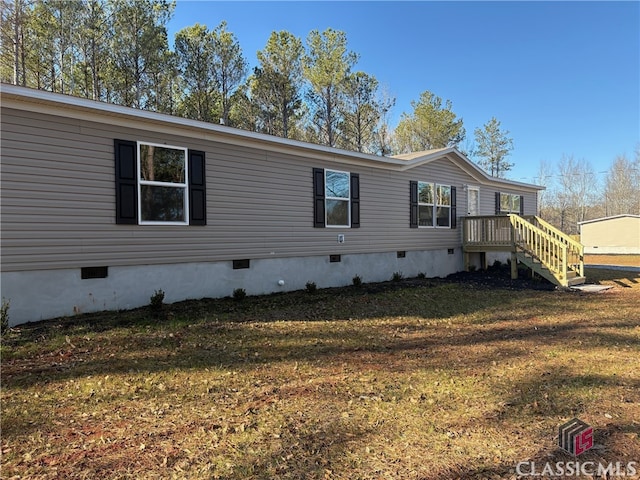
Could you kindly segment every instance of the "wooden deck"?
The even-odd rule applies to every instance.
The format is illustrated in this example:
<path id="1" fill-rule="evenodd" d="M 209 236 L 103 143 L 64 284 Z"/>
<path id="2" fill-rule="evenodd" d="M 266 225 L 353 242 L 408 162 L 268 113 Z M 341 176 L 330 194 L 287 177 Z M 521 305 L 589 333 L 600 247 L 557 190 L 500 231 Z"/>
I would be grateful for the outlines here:
<path id="1" fill-rule="evenodd" d="M 503 251 L 511 253 L 512 277 L 517 278 L 517 262 L 524 264 L 534 272 L 561 286 L 568 286 L 584 283 L 584 253 L 582 245 L 537 216 L 522 216 L 512 214 L 500 216 L 479 216 L 463 218 L 463 246 L 465 269 L 470 268 L 470 253 L 481 253 L 483 268 L 487 268 L 486 252 Z"/>

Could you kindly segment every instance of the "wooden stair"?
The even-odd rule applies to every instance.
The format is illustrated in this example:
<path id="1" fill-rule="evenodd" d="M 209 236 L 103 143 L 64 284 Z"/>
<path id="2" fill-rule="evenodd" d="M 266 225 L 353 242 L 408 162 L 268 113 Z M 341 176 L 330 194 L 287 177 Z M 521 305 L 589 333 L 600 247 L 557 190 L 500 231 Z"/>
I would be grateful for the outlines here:
<path id="1" fill-rule="evenodd" d="M 537 216 L 531 218 L 531 222 L 517 215 L 513 214 L 508 216 L 513 229 L 512 234 L 513 247 L 512 254 L 512 278 L 517 278 L 517 262 L 522 263 L 538 275 L 561 287 L 569 287 L 584 284 L 586 280 L 583 261 L 584 251 L 582 245 Z"/>
<path id="2" fill-rule="evenodd" d="M 586 280 L 586 276 L 579 276 L 577 272 L 573 270 L 568 270 L 564 282 L 560 280 L 538 259 L 525 252 L 516 252 L 516 261 L 524 265 L 534 273 L 559 286 L 564 286 L 569 287 L 584 284 Z"/>

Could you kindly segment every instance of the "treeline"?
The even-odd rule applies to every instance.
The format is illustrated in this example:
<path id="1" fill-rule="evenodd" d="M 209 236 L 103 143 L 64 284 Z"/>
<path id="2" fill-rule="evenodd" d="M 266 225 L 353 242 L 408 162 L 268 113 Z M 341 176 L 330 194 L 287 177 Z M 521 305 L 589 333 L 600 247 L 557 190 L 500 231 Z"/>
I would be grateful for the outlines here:
<path id="1" fill-rule="evenodd" d="M 360 55 L 348 49 L 346 33 L 331 29 L 310 32 L 305 41 L 286 31 L 272 32 L 264 48 L 257 53 L 256 66 L 251 69 L 239 43 L 224 21 L 213 29 L 197 24 L 182 29 L 175 35 L 173 51 L 169 45 L 167 27 L 176 3 L 160 0 L 1 0 L 1 23 L 0 81 L 132 107 L 165 113 L 360 152 L 387 155 L 451 146 L 460 146 L 466 135 L 462 120 L 453 112 L 451 103 L 425 90 L 412 105 L 414 112 L 403 114 L 395 130 L 389 126 L 388 117 L 396 99 L 382 88 L 374 76 L 356 68 Z M 507 169 L 495 169 L 501 177 Z"/>
<path id="2" fill-rule="evenodd" d="M 637 145 L 633 159 L 621 154 L 613 160 L 608 170 L 596 172 L 588 160 L 576 158 L 572 155 L 565 155 L 554 165 L 548 162 L 540 163 L 535 183 L 545 186 L 546 190 L 539 193 L 539 210 L 541 216 L 565 232 L 576 235 L 579 231 L 579 222 L 616 215 L 629 214 L 640 215 L 640 145 Z"/>
<path id="3" fill-rule="evenodd" d="M 286 31 L 272 33 L 263 49 L 257 53 L 257 65 L 252 71 L 237 39 L 224 22 L 212 29 L 199 24 L 184 28 L 175 35 L 175 49 L 170 49 L 167 28 L 176 3 L 164 0 L 2 0 L 1 53 L 0 80 L 4 82 L 210 122 L 363 152 L 385 154 L 392 153 L 391 134 L 385 118 L 396 100 L 381 90 L 376 77 L 355 69 L 359 56 L 348 49 L 346 33 L 330 29 L 310 32 L 305 42 Z"/>

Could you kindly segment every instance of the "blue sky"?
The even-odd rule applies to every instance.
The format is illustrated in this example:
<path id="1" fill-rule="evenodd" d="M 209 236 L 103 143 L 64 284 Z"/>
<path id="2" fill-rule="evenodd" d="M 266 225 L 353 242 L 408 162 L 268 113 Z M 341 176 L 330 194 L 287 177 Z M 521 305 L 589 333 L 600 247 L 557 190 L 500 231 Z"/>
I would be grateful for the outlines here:
<path id="1" fill-rule="evenodd" d="M 533 183 L 541 160 L 556 164 L 564 154 L 589 161 L 596 172 L 606 171 L 617 155 L 624 154 L 631 158 L 640 140 L 640 2 L 506 2 L 460 1 L 438 2 L 393 2 L 371 1 L 343 2 L 200 1 L 178 0 L 169 28 L 170 41 L 179 29 L 199 22 L 212 29 L 226 20 L 228 30 L 236 36 L 251 67 L 256 64 L 256 52 L 263 49 L 272 31 L 286 30 L 305 40 L 310 31 L 331 28 L 346 32 L 349 49 L 361 56 L 356 68 L 374 76 L 397 101 L 390 121 L 394 128 L 402 113 L 412 113 L 411 102 L 418 100 L 421 92 L 428 90 L 441 98 L 451 100 L 454 112 L 464 121 L 468 140 L 473 140 L 473 131 L 495 116 L 514 140 L 514 149 L 509 159 L 516 164 L 508 178 Z"/>

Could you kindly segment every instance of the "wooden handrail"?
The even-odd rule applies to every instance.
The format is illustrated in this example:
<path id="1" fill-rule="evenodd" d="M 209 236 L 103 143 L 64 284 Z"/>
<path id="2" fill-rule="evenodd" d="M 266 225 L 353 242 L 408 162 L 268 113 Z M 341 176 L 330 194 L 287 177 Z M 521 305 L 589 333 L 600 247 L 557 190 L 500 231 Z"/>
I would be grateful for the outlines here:
<path id="1" fill-rule="evenodd" d="M 584 276 L 584 246 L 569 236 L 565 234 L 538 216 L 534 217 L 536 223 L 545 231 L 559 240 L 567 244 L 568 248 L 568 257 L 567 261 L 569 270 L 575 271 L 580 277 Z"/>
<path id="2" fill-rule="evenodd" d="M 537 216 L 520 216 L 515 214 L 496 216 L 476 216 L 463 218 L 463 246 L 467 252 L 474 251 L 505 250 L 524 252 L 545 266 L 561 285 L 567 285 L 570 271 L 578 277 L 584 277 L 584 249 L 582 245 Z"/>
<path id="3" fill-rule="evenodd" d="M 561 231 L 538 216 L 534 216 L 535 222 L 544 230 L 548 233 L 557 235 L 557 238 L 566 243 L 572 245 L 575 249 L 579 250 L 583 250 L 583 245 Z"/>
<path id="4" fill-rule="evenodd" d="M 514 245 L 537 259 L 542 263 L 562 282 L 567 278 L 567 245 L 555 237 L 517 215 L 509 215 L 510 221 L 514 229 Z"/>
<path id="5" fill-rule="evenodd" d="M 463 228 L 463 243 L 468 246 L 486 246 L 493 247 L 497 246 L 510 247 L 513 241 L 511 235 L 511 225 L 508 216 L 484 216 L 464 217 Z"/>

